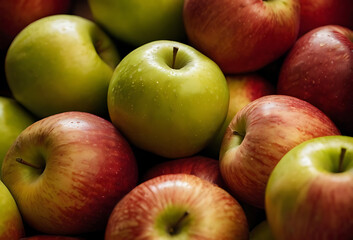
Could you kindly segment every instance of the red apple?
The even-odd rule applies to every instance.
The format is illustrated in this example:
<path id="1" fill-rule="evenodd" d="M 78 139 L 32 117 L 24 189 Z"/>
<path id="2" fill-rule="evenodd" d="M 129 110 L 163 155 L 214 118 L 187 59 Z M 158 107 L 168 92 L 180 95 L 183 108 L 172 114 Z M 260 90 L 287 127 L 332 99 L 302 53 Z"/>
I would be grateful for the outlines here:
<path id="1" fill-rule="evenodd" d="M 270 1 L 256 0 L 185 0 L 183 13 L 186 32 L 191 45 L 192 45 L 216 62 L 226 74 L 247 72 L 257 70 L 261 68 L 275 60 L 285 53 L 294 43 L 298 35 L 300 18 L 300 5 L 299 0 L 274 0 Z"/>
<path id="2" fill-rule="evenodd" d="M 145 181 L 161 175 L 181 173 L 191 174 L 211 182 L 224 189 L 228 192 L 228 190 L 220 173 L 219 165 L 219 161 L 205 156 L 198 155 L 191 157 L 171 160 L 157 164 L 147 170 L 145 174 L 143 174 L 142 181 Z M 258 224 L 261 220 L 265 218 L 265 214 L 264 209 L 257 208 L 243 202 L 240 202 L 246 216 L 248 223 L 249 229 Z"/>
<path id="3" fill-rule="evenodd" d="M 290 95 L 304 100 L 309 102 L 321 110 L 334 121 L 337 127 L 341 130 L 342 134 L 353 135 L 353 48 L 353 30 L 339 26 L 330 25 L 317 28 L 307 33 L 298 40 L 286 57 L 281 69 L 277 86 L 277 90 L 278 94 Z"/>
<path id="4" fill-rule="evenodd" d="M 111 122 L 92 114 L 81 112 L 65 112 L 44 118 L 34 123 L 22 131 L 8 151 L 3 162 L 1 178 L 12 194 L 17 203 L 24 220 L 30 227 L 42 233 L 57 235 L 76 235 L 89 232 L 102 231 L 105 227 L 109 216 L 116 203 L 137 184 L 137 163 L 129 144 Z"/>
<path id="5" fill-rule="evenodd" d="M 231 192 L 238 200 L 260 208 L 264 208 L 265 189 L 269 176 L 273 169 L 283 156 L 287 152 L 300 143 L 306 140 L 321 136 L 332 135 L 340 135 L 339 131 L 332 121 L 321 111 L 309 103 L 294 97 L 282 95 L 267 95 L 253 101 L 240 110 L 235 116 L 227 128 L 222 144 L 220 154 L 220 168 L 222 176 Z"/>
<path id="6" fill-rule="evenodd" d="M 306 33 L 315 28 L 327 25 L 331 25 L 333 24 L 342 26 L 353 29 L 353 0 L 300 0 L 301 6 L 300 22 L 299 35 L 301 36 Z"/>
<path id="7" fill-rule="evenodd" d="M 239 240 L 248 239 L 249 231 L 246 218 L 243 210 L 237 200 L 231 196 L 228 192 L 212 183 L 190 174 L 170 174 L 159 176 L 144 182 L 137 186 L 120 201 L 117 204 L 112 212 L 107 225 L 105 235 L 105 240 L 130 240 L 153 239 L 183 239 L 196 240 L 200 239 L 225 240 L 235 239 Z"/>
<path id="8" fill-rule="evenodd" d="M 205 149 L 205 153 L 210 156 L 219 159 L 219 153 L 223 137 L 227 127 L 233 118 L 239 110 L 252 101 L 260 97 L 267 95 L 274 94 L 275 92 L 275 86 L 270 82 L 266 79 L 260 75 L 256 73 L 247 73 L 249 74 L 230 75 L 226 75 L 226 78 L 229 90 L 229 94 L 230 96 L 228 109 L 227 116 L 216 136 L 212 140 L 209 145 Z"/>
<path id="9" fill-rule="evenodd" d="M 205 156 L 197 155 L 191 157 L 175 159 L 173 160 L 168 160 L 164 162 L 158 164 L 148 169 L 143 175 L 143 181 L 145 181 L 161 175 L 181 173 L 190 174 L 197 176 L 201 178 L 217 185 L 220 187 L 224 188 L 225 186 L 223 179 L 220 173 L 219 166 L 219 161 L 215 159 Z"/>
<path id="10" fill-rule="evenodd" d="M 2 0 L 0 4 L 0 49 L 6 49 L 17 34 L 25 27 L 29 24 L 38 19 L 47 16 L 56 14 L 65 13 L 69 12 L 71 5 L 72 0 Z"/>

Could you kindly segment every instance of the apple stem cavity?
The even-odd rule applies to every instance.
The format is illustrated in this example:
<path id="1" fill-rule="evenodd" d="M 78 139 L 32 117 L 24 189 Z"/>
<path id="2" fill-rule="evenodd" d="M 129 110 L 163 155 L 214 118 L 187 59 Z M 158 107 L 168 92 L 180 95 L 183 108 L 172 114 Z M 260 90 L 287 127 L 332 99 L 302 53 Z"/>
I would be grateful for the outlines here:
<path id="1" fill-rule="evenodd" d="M 19 157 L 18 158 L 17 156 L 16 161 L 20 163 L 31 167 L 37 169 L 42 170 L 42 168 L 26 161 Z"/>
<path id="2" fill-rule="evenodd" d="M 346 152 L 347 149 L 345 148 L 341 148 L 341 150 L 339 158 L 339 163 L 338 172 L 343 172 L 343 165 L 344 159 Z"/>
<path id="3" fill-rule="evenodd" d="M 183 224 L 183 223 L 189 214 L 186 210 L 184 213 L 173 225 L 170 226 L 169 225 L 167 230 L 169 234 L 173 236 L 174 235 L 178 234 L 179 233 L 181 228 Z"/>
<path id="4" fill-rule="evenodd" d="M 172 64 L 172 68 L 175 69 L 175 66 L 176 58 L 179 48 L 177 47 L 173 47 L 173 57 Z"/>

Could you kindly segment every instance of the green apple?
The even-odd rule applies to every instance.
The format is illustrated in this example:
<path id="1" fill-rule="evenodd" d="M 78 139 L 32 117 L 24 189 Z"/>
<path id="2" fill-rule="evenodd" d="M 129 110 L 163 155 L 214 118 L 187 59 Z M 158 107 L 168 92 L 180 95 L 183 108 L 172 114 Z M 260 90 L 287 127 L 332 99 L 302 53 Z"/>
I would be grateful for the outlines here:
<path id="1" fill-rule="evenodd" d="M 111 80 L 108 91 L 108 109 L 111 120 L 127 137 L 137 147 L 167 158 L 179 158 L 192 155 L 203 149 L 218 131 L 226 116 L 229 102 L 229 92 L 225 76 L 217 65 L 210 59 L 192 47 L 176 41 L 159 40 L 151 42 L 137 48 L 124 57 L 116 69 Z"/>
<path id="2" fill-rule="evenodd" d="M 249 236 L 249 240 L 275 240 L 275 239 L 270 228 L 267 220 L 263 220 L 251 230 Z"/>
<path id="3" fill-rule="evenodd" d="M 334 239 L 345 240 L 352 239 L 353 219 L 352 221 L 353 209 L 353 137 L 338 135 L 336 136 L 330 136 L 314 138 L 298 145 L 287 153 L 279 162 L 270 175 L 266 191 L 266 212 L 269 225 L 275 238 L 279 240 L 283 239 L 287 240 L 302 239 L 300 240 L 313 239 Z"/>
<path id="4" fill-rule="evenodd" d="M 156 40 L 171 40 L 182 41 L 186 39 L 186 34 L 184 29 L 182 13 L 184 0 L 155 0 L 151 1 L 131 0 L 88 0 L 94 19 L 108 30 L 111 34 L 120 39 L 135 46 L 139 46 L 148 42 Z"/>
<path id="5" fill-rule="evenodd" d="M 25 235 L 25 232 L 23 223 L 22 218 L 15 201 L 8 189 L 3 183 L 4 182 L 0 181 L 0 240 L 17 240 Z"/>
<path id="6" fill-rule="evenodd" d="M 8 97 L 0 96 L 0 154 L 0 170 L 1 168 L 2 162 L 8 150 L 13 143 L 17 137 L 26 127 L 30 125 L 37 119 L 31 114 L 17 102 L 12 98 Z M 1 170 L 0 175 L 1 177 Z"/>
<path id="7" fill-rule="evenodd" d="M 17 100 L 38 117 L 45 117 L 56 113 L 73 110 L 89 112 L 100 115 L 107 113 L 106 98 L 109 82 L 113 72 L 120 59 L 117 49 L 107 34 L 95 23 L 82 17 L 71 15 L 56 15 L 39 19 L 29 25 L 19 33 L 12 43 L 7 53 L 5 64 L 6 78 L 12 93 Z"/>

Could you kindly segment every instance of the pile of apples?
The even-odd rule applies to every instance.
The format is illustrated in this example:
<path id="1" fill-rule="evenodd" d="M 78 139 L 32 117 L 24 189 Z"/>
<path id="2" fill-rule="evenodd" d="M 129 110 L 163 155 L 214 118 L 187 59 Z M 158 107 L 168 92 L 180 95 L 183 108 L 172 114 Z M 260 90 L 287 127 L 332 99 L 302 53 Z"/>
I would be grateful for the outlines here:
<path id="1" fill-rule="evenodd" d="M 169 0 L 7 0 L 0 3 L 0 42 L 2 65 L 0 91 L 0 240 L 37 239 L 59 239 L 187 240 L 269 239 L 278 240 L 353 240 L 353 0 L 335 0 Z"/>

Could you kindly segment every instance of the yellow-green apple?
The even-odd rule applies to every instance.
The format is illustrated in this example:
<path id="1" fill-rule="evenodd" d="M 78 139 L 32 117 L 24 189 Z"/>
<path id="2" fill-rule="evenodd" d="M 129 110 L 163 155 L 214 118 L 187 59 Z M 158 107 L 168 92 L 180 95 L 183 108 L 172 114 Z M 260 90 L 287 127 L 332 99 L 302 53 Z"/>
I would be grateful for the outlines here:
<path id="1" fill-rule="evenodd" d="M 249 240 L 275 240 L 275 239 L 270 228 L 268 221 L 266 219 L 262 221 L 252 229 L 251 230 L 249 236 Z"/>
<path id="2" fill-rule="evenodd" d="M 275 238 L 279 240 L 295 240 L 300 239 L 305 240 L 314 239 L 347 240 L 352 239 L 353 219 L 352 221 L 353 207 L 353 137 L 347 136 L 327 136 L 313 139 L 303 142 L 291 150 L 282 158 L 274 169 L 270 176 L 266 190 L 266 212 L 269 225 Z"/>
<path id="3" fill-rule="evenodd" d="M 110 33 L 117 38 L 126 42 L 134 46 L 139 46 L 151 41 L 160 40 L 169 40 L 182 41 L 186 40 L 186 36 L 182 16 L 184 0 L 155 0 L 151 1 L 131 0 L 88 0 L 89 5 L 95 21 L 102 25 Z"/>
<path id="4" fill-rule="evenodd" d="M 203 149 L 218 131 L 226 117 L 229 101 L 229 92 L 227 83 L 223 73 L 216 63 L 192 47 L 180 42 L 164 40 L 158 40 L 143 45 L 135 49 L 125 56 L 114 71 L 108 90 L 108 109 L 111 121 L 122 131 L 130 142 L 142 149 L 167 158 L 180 158 L 194 155 Z"/>
<path id="5" fill-rule="evenodd" d="M 289 49 L 295 41 L 298 35 L 300 18 L 300 4 L 299 0 L 275 0 L 271 1 L 255 0 L 185 0 L 183 12 L 184 22 L 186 33 L 191 45 L 215 61 L 226 74 L 248 72 L 257 70 L 277 59 Z"/>
<path id="6" fill-rule="evenodd" d="M 249 231 L 246 218 L 242 208 L 235 198 L 231 196 L 228 192 L 212 183 L 190 174 L 180 174 L 172 174 L 162 175 L 149 180 L 142 183 L 136 187 L 121 200 L 117 204 L 112 212 L 107 225 L 105 235 L 105 240 L 115 240 L 170 239 L 186 239 L 190 240 L 205 239 L 218 239 L 227 240 L 234 239 L 243 240 L 248 239 Z"/>
<path id="7" fill-rule="evenodd" d="M 256 207 L 264 208 L 265 190 L 268 178 L 273 169 L 283 156 L 291 149 L 302 142 L 306 140 L 321 136 L 334 135 L 339 135 L 340 132 L 331 120 L 321 111 L 308 102 L 294 97 L 283 95 L 268 95 L 257 99 L 248 104 L 239 111 L 232 120 L 227 129 L 223 140 L 220 152 L 220 168 L 222 176 L 231 193 L 240 201 L 245 202 Z"/>
<path id="8" fill-rule="evenodd" d="M 275 86 L 269 81 L 259 74 L 255 73 L 247 73 L 249 74 L 226 75 L 227 84 L 228 84 L 230 98 L 227 116 L 220 129 L 217 135 L 213 139 L 210 143 L 205 149 L 205 153 L 211 157 L 219 159 L 219 153 L 223 137 L 227 127 L 237 112 L 247 104 L 256 99 L 263 96 L 273 94 L 275 93 Z"/>
<path id="9" fill-rule="evenodd" d="M 287 55 L 281 68 L 276 90 L 280 94 L 291 95 L 309 102 L 321 110 L 332 119 L 344 135 L 353 135 L 353 55 L 353 31 L 347 28 L 335 25 L 327 25 L 313 30 L 299 38 Z"/>
<path id="10" fill-rule="evenodd" d="M 119 57 L 116 47 L 109 37 L 96 23 L 78 16 L 70 15 L 56 15 L 39 19 L 29 25 L 18 34 L 9 48 L 5 61 L 6 78 L 14 98 L 38 117 L 45 117 L 57 113 L 68 111 L 84 111 L 99 115 L 107 114 L 106 102 L 108 85 L 114 69 L 119 61 Z"/>
<path id="11" fill-rule="evenodd" d="M 22 219 L 21 214 L 13 197 L 7 187 L 0 180 L 0 240 L 17 240 L 25 235 L 25 230 Z"/>
<path id="12" fill-rule="evenodd" d="M 17 203 L 24 220 L 30 227 L 42 233 L 58 235 L 70 235 L 98 231 L 104 229 L 110 213 L 118 201 L 137 184 L 138 172 L 135 157 L 129 144 L 117 129 L 107 120 L 92 114 L 84 112 L 63 112 L 39 120 L 23 130 L 9 150 L 3 162 L 1 179 L 9 189 Z"/>
<path id="13" fill-rule="evenodd" d="M 0 156 L 0 170 L 1 168 L 2 162 L 4 158 L 6 153 L 17 137 L 24 129 L 36 121 L 36 118 L 31 114 L 22 106 L 12 98 L 0 96 Z M 0 174 L 1 177 L 1 171 Z"/>
<path id="14" fill-rule="evenodd" d="M 29 24 L 41 18 L 51 15 L 68 13 L 70 10 L 72 0 L 7 0 L 2 0 L 0 3 L 0 49 L 7 50 L 7 49 L 11 42 L 19 32 Z"/>
<path id="15" fill-rule="evenodd" d="M 148 169 L 143 175 L 142 180 L 145 181 L 161 175 L 181 173 L 190 174 L 194 175 L 215 184 L 220 187 L 225 188 L 225 185 L 219 169 L 219 161 L 215 159 L 208 157 L 200 155 L 196 155 L 190 157 L 168 160 L 158 164 Z"/>
<path id="16" fill-rule="evenodd" d="M 301 36 L 309 31 L 322 26 L 336 24 L 334 25 L 338 25 L 353 29 L 353 1 L 351 0 L 304 0 L 300 0 L 301 8 L 300 21 L 299 36 Z"/>

